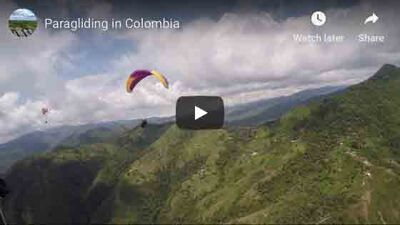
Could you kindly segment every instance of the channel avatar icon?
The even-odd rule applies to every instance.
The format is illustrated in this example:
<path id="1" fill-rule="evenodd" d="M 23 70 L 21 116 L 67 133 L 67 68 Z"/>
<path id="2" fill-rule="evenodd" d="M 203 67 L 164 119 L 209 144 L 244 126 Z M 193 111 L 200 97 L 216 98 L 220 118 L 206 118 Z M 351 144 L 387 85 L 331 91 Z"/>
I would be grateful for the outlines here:
<path id="1" fill-rule="evenodd" d="M 11 15 L 10 15 L 8 23 L 10 31 L 12 32 L 12 34 L 18 37 L 27 37 L 33 34 L 37 27 L 37 19 L 35 15 L 31 10 L 27 9 L 21 9 L 23 8 L 15 10 Z"/>

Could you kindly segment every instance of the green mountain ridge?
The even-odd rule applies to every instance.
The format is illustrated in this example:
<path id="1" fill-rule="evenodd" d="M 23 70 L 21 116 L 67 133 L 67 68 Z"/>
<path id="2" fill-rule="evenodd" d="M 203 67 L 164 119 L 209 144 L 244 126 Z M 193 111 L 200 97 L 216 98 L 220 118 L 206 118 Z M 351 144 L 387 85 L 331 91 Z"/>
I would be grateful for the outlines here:
<path id="1" fill-rule="evenodd" d="M 0 174 L 5 173 L 10 166 L 17 161 L 38 153 L 51 151 L 56 147 L 61 145 L 73 147 L 82 144 L 108 142 L 138 125 L 142 120 L 133 120 L 113 121 L 94 124 L 89 124 L 73 126 L 64 126 L 53 128 L 46 130 L 29 133 L 9 142 L 0 145 Z M 236 126 L 241 125 L 254 126 L 277 118 L 294 107 L 304 104 L 314 98 L 322 98 L 322 96 L 335 92 L 344 87 L 328 87 L 330 86 L 316 89 L 311 89 L 299 92 L 292 95 L 270 99 L 265 99 L 229 108 L 226 117 L 228 126 L 234 125 Z M 174 121 L 175 117 L 165 117 L 161 118 L 155 117 L 151 117 L 146 120 L 150 123 L 157 124 L 166 123 Z"/>
<path id="2" fill-rule="evenodd" d="M 0 145 L 0 174 L 5 173 L 10 166 L 17 161 L 35 154 L 52 151 L 56 147 L 60 145 L 75 146 L 82 144 L 105 142 L 115 137 L 120 135 L 126 131 L 131 129 L 139 124 L 141 120 L 131 120 L 129 121 L 116 121 L 93 124 L 89 124 L 73 126 L 63 126 L 54 128 L 44 131 L 37 131 L 29 133 L 9 142 Z"/>
<path id="3" fill-rule="evenodd" d="M 130 130 L 117 138 L 103 143 L 93 143 L 72 147 L 62 147 L 50 153 L 45 153 L 16 163 L 6 177 L 12 191 L 5 203 L 7 217 L 14 223 L 122 223 L 126 224 L 149 223 L 207 224 L 224 223 L 256 224 L 285 223 L 400 223 L 400 194 L 398 190 L 400 183 L 400 69 L 391 65 L 384 65 L 377 73 L 367 80 L 344 90 L 321 101 L 316 101 L 293 109 L 277 120 L 254 128 L 235 127 L 219 130 L 191 131 L 181 130 L 171 123 Z"/>

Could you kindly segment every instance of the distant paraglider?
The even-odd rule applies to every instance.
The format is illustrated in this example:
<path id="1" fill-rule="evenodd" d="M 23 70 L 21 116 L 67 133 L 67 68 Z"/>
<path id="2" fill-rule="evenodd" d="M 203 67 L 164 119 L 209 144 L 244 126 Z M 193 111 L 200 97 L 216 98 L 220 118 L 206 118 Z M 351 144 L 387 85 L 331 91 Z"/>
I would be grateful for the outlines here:
<path id="1" fill-rule="evenodd" d="M 41 112 L 45 119 L 45 123 L 47 124 L 48 123 L 48 119 L 47 116 L 48 118 L 49 109 L 47 107 L 43 107 L 41 110 Z"/>
<path id="2" fill-rule="evenodd" d="M 148 70 L 137 70 L 131 73 L 126 81 L 126 92 L 131 93 L 139 82 L 145 78 L 149 76 L 153 76 L 158 79 L 159 82 L 167 89 L 169 88 L 169 84 L 168 81 L 165 76 L 164 76 L 160 73 L 154 70 L 150 71 Z M 140 125 L 141 128 L 145 128 L 148 124 L 147 120 L 143 119 Z"/>
<path id="3" fill-rule="evenodd" d="M 169 87 L 169 85 L 167 79 L 160 73 L 154 70 L 153 71 L 145 70 L 136 70 L 129 76 L 126 82 L 126 91 L 129 93 L 131 93 L 137 84 L 143 79 L 151 75 L 158 79 L 163 86 L 168 89 Z"/>

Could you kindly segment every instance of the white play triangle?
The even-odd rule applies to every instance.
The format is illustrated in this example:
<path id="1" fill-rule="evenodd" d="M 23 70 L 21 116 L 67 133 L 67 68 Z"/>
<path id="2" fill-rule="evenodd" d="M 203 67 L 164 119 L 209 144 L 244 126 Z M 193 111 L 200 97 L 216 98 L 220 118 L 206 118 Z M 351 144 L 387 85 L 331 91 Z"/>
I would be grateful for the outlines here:
<path id="1" fill-rule="evenodd" d="M 195 107 L 195 120 L 196 120 L 206 115 L 207 113 L 208 115 L 208 112 L 196 106 Z"/>

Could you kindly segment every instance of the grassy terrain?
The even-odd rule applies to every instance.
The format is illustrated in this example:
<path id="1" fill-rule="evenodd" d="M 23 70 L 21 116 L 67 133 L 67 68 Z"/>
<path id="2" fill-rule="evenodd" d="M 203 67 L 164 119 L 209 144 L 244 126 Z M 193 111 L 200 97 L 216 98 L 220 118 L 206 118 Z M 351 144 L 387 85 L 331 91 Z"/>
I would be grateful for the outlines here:
<path id="1" fill-rule="evenodd" d="M 7 143 L 0 144 L 0 174 L 4 173 L 17 161 L 36 154 L 51 151 L 58 146 L 66 146 L 75 147 L 81 144 L 100 143 L 110 142 L 118 137 L 123 133 L 131 129 L 139 124 L 140 120 L 131 120 L 129 121 L 118 121 L 96 124 L 91 124 L 75 126 L 66 126 L 50 129 L 46 131 L 38 131 L 27 134 L 20 137 Z"/>
<path id="2" fill-rule="evenodd" d="M 10 20 L 9 23 L 9 27 L 11 30 L 22 29 L 29 29 L 34 31 L 37 27 L 37 21 L 33 21 L 17 20 Z"/>
<path id="3" fill-rule="evenodd" d="M 238 223 L 243 224 L 280 223 L 400 223 L 400 141 L 400 69 L 386 64 L 371 78 L 324 100 L 295 108 L 276 121 L 253 128 L 240 127 L 206 131 L 187 131 L 178 129 L 175 125 L 167 124 L 133 129 L 114 139 L 104 143 L 91 143 L 79 146 L 61 148 L 54 152 L 21 161 L 14 166 L 6 178 L 13 192 L 6 202 L 7 215 L 15 223 L 58 223 L 62 222 L 130 224 L 143 223 L 178 223 L 193 224 Z"/>

